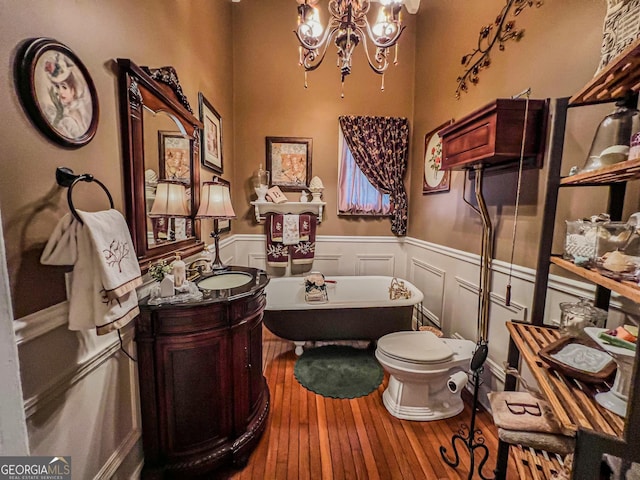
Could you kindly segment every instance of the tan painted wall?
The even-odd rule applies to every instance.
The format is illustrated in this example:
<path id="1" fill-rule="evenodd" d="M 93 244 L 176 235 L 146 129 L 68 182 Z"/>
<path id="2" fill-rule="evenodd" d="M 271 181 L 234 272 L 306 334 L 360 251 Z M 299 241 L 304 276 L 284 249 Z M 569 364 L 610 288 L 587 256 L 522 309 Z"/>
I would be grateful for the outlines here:
<path id="1" fill-rule="evenodd" d="M 0 0 L 0 111 L 3 117 L 0 139 L 3 149 L 0 164 L 0 196 L 15 316 L 20 317 L 64 300 L 63 269 L 38 265 L 41 251 L 59 218 L 68 211 L 66 191 L 57 188 L 54 177 L 56 166 L 68 166 L 78 173 L 90 173 L 107 185 L 114 198 L 116 209 L 124 210 L 122 162 L 117 101 L 117 81 L 111 60 L 119 57 L 130 58 L 139 65 L 156 67 L 170 65 L 176 68 L 185 93 L 194 111 L 198 113 L 198 91 L 202 91 L 223 117 L 224 135 L 230 140 L 224 144 L 225 178 L 233 176 L 232 145 L 233 132 L 231 42 L 231 2 L 227 0 L 195 0 L 191 1 L 149 0 L 132 2 L 123 0 L 98 1 L 90 0 L 31 0 L 27 2 Z M 26 38 L 43 36 L 54 38 L 70 47 L 87 67 L 96 86 L 100 105 L 100 117 L 96 136 L 87 146 L 76 150 L 68 150 L 55 145 L 36 130 L 21 107 L 14 86 L 11 72 L 17 45 Z M 74 190 L 74 202 L 78 208 L 90 210 L 105 207 L 106 199 L 97 186 L 82 185 Z"/>
<path id="2" fill-rule="evenodd" d="M 411 186 L 409 236 L 476 253 L 480 252 L 481 223 L 479 217 L 462 200 L 464 177 L 460 171 L 453 174 L 450 192 L 422 195 L 424 135 L 448 119 L 458 119 L 498 98 L 507 98 L 531 86 L 532 98 L 567 97 L 572 95 L 592 78 L 599 60 L 602 26 L 606 5 L 604 1 L 594 0 L 546 1 L 541 8 L 526 8 L 516 19 L 516 27 L 525 29 L 524 38 L 519 42 L 507 42 L 502 52 L 496 47 L 491 55 L 492 65 L 481 73 L 479 83 L 455 101 L 456 78 L 464 72 L 459 60 L 477 45 L 478 33 L 483 25 L 491 23 L 504 5 L 502 0 L 481 1 L 423 1 L 418 16 L 416 51 L 416 87 L 413 146 L 411 153 Z M 523 177 L 521 201 L 517 226 L 516 264 L 535 267 L 547 171 L 546 166 L 540 171 L 528 171 Z M 510 257 L 517 174 L 501 174 L 486 179 L 484 192 L 496 231 L 496 258 L 507 261 Z M 570 110 L 563 174 L 572 165 L 582 166 L 598 122 L 614 107 L 609 106 Z M 603 211 L 606 204 L 605 191 L 591 189 L 572 196 L 562 191 L 558 225 L 561 236 L 556 241 L 561 248 L 563 218 L 575 218 Z M 628 213 L 637 207 L 637 185 L 627 189 L 632 192 Z M 467 196 L 473 196 L 472 189 L 468 183 Z"/>
<path id="3" fill-rule="evenodd" d="M 292 32 L 296 19 L 295 3 L 290 0 L 246 0 L 233 4 L 226 0 L 179 2 L 146 0 L 141 2 L 72 0 L 16 2 L 0 0 L 0 55 L 2 59 L 0 107 L 5 125 L 0 136 L 4 148 L 0 170 L 0 204 L 2 208 L 15 315 L 20 317 L 64 300 L 63 269 L 39 266 L 39 255 L 57 220 L 68 210 L 63 190 L 57 188 L 53 179 L 56 165 L 93 174 L 108 185 L 120 210 L 124 202 L 115 77 L 111 59 L 125 56 L 144 66 L 173 65 L 196 112 L 198 91 L 203 91 L 223 117 L 224 177 L 232 181 L 233 198 L 238 220 L 233 223 L 233 233 L 262 233 L 263 227 L 256 224 L 248 202 L 255 198 L 250 182 L 251 174 L 265 159 L 265 136 L 297 136 L 314 138 L 312 173 L 325 181 L 326 218 L 318 230 L 319 235 L 391 235 L 388 220 L 337 218 L 336 202 L 338 115 L 347 114 L 408 116 L 412 132 L 409 170 L 406 183 L 410 196 L 409 236 L 473 252 L 479 252 L 480 220 L 461 200 L 463 175 L 455 172 L 450 193 L 422 195 L 424 134 L 448 118 L 459 118 L 498 97 L 507 97 L 531 85 L 534 98 L 569 96 L 589 80 L 598 61 L 605 4 L 603 0 L 548 1 L 540 8 L 527 9 L 516 19 L 516 26 L 527 30 L 521 43 L 509 42 L 504 52 L 495 51 L 492 66 L 481 74 L 480 84 L 455 101 L 455 79 L 461 72 L 460 57 L 476 44 L 479 28 L 492 20 L 505 3 L 501 0 L 447 2 L 423 0 L 418 16 L 405 15 L 407 28 L 401 41 L 399 65 L 388 68 L 385 92 L 379 92 L 379 78 L 367 67 L 361 45 L 355 50 L 353 74 L 347 78 L 342 99 L 334 49 L 330 48 L 325 63 L 309 76 L 309 89 L 303 89 L 304 73 L 297 63 L 297 42 Z M 96 137 L 88 146 L 70 151 L 53 144 L 34 128 L 20 106 L 13 84 L 11 71 L 17 45 L 27 37 L 50 36 L 70 46 L 90 70 L 100 98 L 100 121 Z M 515 262 L 533 267 L 537 244 L 546 169 L 525 173 Z M 509 259 L 516 177 L 512 174 L 486 179 L 486 195 L 497 230 L 497 259 Z M 569 164 L 580 164 L 598 120 L 587 125 L 579 118 L 567 135 L 574 155 Z M 104 199 L 89 186 L 76 190 L 77 204 L 87 209 L 102 208 Z M 602 208 L 603 194 L 589 194 L 590 204 L 578 198 L 568 203 L 581 206 L 587 215 Z M 46 286 L 46 291 L 34 288 L 34 280 Z M 203 180 L 209 180 L 210 172 L 202 171 Z"/>
<path id="4" fill-rule="evenodd" d="M 380 92 L 380 77 L 372 72 L 366 62 L 362 45 L 355 48 L 352 74 L 345 81 L 344 98 L 340 97 L 340 73 L 336 65 L 336 48 L 331 44 L 322 66 L 308 75 L 308 89 L 304 89 L 304 73 L 298 62 L 297 40 L 293 32 L 297 20 L 296 3 L 290 0 L 244 0 L 233 7 L 234 33 L 234 77 L 235 153 L 235 184 L 234 207 L 240 221 L 235 222 L 234 233 L 262 233 L 264 227 L 256 224 L 248 202 L 256 198 L 250 182 L 253 171 L 265 162 L 265 136 L 302 137 L 313 137 L 312 174 L 320 176 L 325 186 L 324 199 L 327 203 L 324 219 L 318 230 L 318 235 L 391 235 L 389 219 L 350 219 L 337 217 L 338 117 L 346 114 L 396 116 L 412 117 L 414 67 L 415 16 L 405 15 L 407 28 L 401 41 L 398 66 L 390 66 L 385 76 L 385 92 Z M 326 2 L 322 2 L 321 13 L 323 23 L 327 20 Z M 291 192 L 288 198 L 297 201 L 299 194 Z"/>

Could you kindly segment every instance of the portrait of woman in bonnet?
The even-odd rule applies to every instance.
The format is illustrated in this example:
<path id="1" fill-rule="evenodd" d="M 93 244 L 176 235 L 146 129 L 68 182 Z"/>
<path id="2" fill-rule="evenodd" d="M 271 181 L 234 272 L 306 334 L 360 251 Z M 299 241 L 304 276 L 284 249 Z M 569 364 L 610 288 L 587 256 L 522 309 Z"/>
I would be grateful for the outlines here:
<path id="1" fill-rule="evenodd" d="M 71 61 L 59 52 L 55 52 L 45 59 L 43 68 L 50 83 L 48 90 L 48 97 L 50 101 L 45 110 L 48 119 L 52 126 L 63 135 L 70 138 L 79 138 L 89 130 L 92 114 L 92 109 L 90 98 L 86 95 L 87 85 L 82 75 Z"/>
<path id="2" fill-rule="evenodd" d="M 97 128 L 99 108 L 95 87 L 87 69 L 72 51 L 64 45 L 51 38 L 28 39 L 19 47 L 15 65 L 15 80 L 23 106 L 33 122 L 46 136 L 63 146 L 75 148 L 85 145 L 94 137 Z"/>

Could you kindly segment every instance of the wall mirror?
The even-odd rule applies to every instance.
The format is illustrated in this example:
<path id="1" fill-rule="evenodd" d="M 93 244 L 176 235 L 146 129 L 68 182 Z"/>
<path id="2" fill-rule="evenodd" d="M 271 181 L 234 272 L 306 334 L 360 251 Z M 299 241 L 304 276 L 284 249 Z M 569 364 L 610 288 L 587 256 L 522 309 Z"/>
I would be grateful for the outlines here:
<path id="1" fill-rule="evenodd" d="M 195 117 L 178 81 L 176 71 L 170 67 L 151 69 L 138 66 L 128 59 L 118 59 L 119 100 L 124 166 L 126 217 L 130 227 L 133 241 L 142 270 L 146 271 L 151 263 L 178 251 L 185 257 L 194 254 L 203 248 L 199 223 L 194 220 L 198 208 L 200 184 L 199 171 L 199 157 L 201 122 Z M 162 180 L 172 180 L 184 184 L 186 193 L 188 217 L 150 217 L 149 213 L 156 199 L 157 183 Z"/>

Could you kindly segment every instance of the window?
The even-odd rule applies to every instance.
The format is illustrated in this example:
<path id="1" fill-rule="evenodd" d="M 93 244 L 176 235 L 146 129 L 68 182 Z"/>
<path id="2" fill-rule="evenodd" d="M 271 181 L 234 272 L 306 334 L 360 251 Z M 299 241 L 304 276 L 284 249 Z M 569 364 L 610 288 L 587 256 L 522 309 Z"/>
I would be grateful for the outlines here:
<path id="1" fill-rule="evenodd" d="M 381 216 L 389 215 L 390 211 L 389 195 L 381 193 L 370 183 L 357 165 L 345 140 L 341 128 L 339 130 L 338 210 L 338 215 L 358 215 Z"/>

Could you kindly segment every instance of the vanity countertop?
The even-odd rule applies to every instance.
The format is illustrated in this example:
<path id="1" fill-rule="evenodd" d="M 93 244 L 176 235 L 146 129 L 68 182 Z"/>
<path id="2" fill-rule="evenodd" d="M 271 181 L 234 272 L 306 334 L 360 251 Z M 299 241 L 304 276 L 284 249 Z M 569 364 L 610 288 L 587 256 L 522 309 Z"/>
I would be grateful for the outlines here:
<path id="1" fill-rule="evenodd" d="M 190 300 L 182 302 L 168 303 L 156 305 L 152 305 L 148 304 L 150 297 L 146 297 L 141 300 L 139 304 L 140 308 L 144 310 L 153 310 L 171 308 L 189 308 L 214 303 L 231 302 L 245 297 L 249 297 L 264 289 L 269 282 L 270 278 L 268 274 L 263 270 L 255 268 L 238 266 L 231 266 L 222 271 L 203 275 L 191 281 L 196 283 L 216 277 L 231 274 L 239 274 L 250 275 L 251 279 L 245 284 L 236 287 L 228 288 L 212 289 L 200 288 L 203 294 L 202 300 Z"/>

